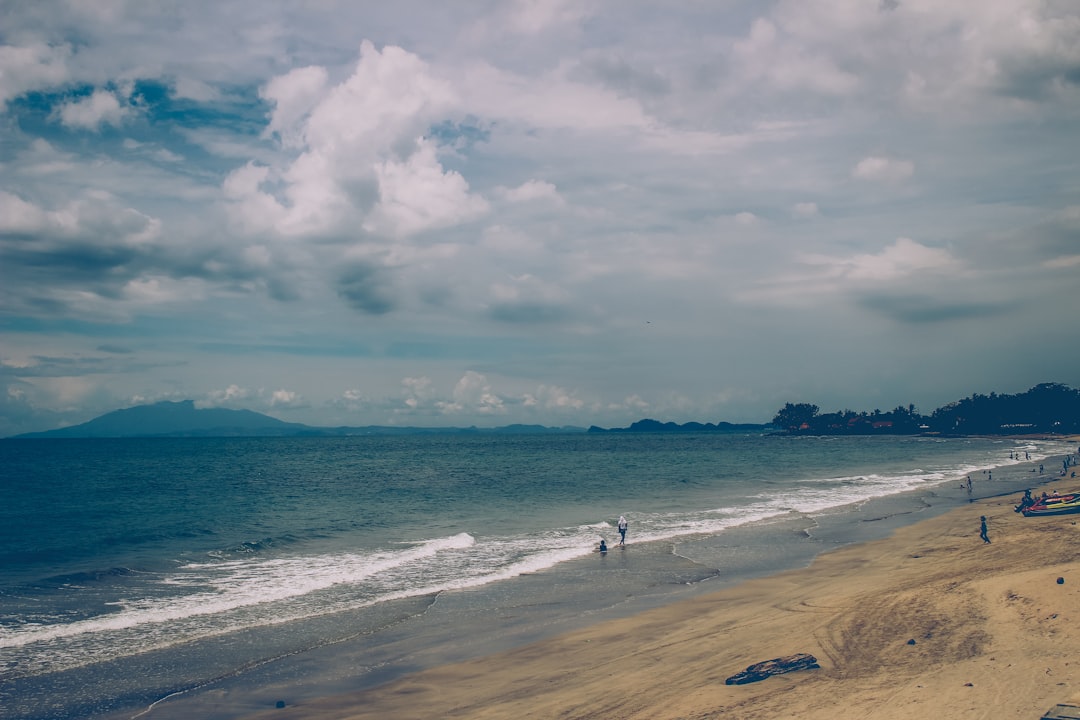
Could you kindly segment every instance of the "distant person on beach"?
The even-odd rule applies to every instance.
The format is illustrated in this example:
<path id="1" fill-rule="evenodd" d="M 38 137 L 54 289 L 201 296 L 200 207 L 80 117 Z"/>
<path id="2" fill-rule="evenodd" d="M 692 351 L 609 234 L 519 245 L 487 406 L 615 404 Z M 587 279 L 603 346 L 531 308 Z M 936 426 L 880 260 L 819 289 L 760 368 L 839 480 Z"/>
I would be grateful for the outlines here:
<path id="1" fill-rule="evenodd" d="M 966 481 L 966 488 L 968 493 L 971 494 L 972 492 L 973 484 L 972 486 L 972 481 L 970 475 L 968 475 Z"/>
<path id="2" fill-rule="evenodd" d="M 987 520 L 985 516 L 981 516 L 980 533 L 980 537 L 984 542 L 988 544 L 992 541 L 988 538 L 987 529 Z"/>
<path id="3" fill-rule="evenodd" d="M 625 538 L 628 526 L 628 522 L 624 516 L 620 515 L 618 522 L 618 530 L 620 534 L 620 545 L 625 545 Z"/>
<path id="4" fill-rule="evenodd" d="M 599 552 L 602 553 L 606 553 L 608 549 L 605 540 L 601 538 L 599 546 Z"/>

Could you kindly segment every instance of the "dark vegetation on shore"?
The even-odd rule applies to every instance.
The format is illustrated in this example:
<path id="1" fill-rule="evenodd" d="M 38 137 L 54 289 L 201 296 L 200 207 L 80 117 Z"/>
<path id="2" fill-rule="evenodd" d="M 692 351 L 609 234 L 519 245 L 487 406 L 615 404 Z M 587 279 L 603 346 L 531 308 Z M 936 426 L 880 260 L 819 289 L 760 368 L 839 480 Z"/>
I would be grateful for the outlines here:
<path id="1" fill-rule="evenodd" d="M 992 393 L 988 395 L 976 394 L 936 409 L 927 415 L 920 414 L 913 404 L 886 412 L 876 409 L 870 412 L 847 410 L 821 414 L 817 405 L 806 403 L 787 403 L 773 418 L 773 425 L 779 430 L 792 434 L 825 435 L 932 434 L 947 435 L 1017 435 L 1037 433 L 1072 434 L 1080 432 L 1080 391 L 1059 383 L 1042 383 L 1023 393 L 1013 395 Z"/>

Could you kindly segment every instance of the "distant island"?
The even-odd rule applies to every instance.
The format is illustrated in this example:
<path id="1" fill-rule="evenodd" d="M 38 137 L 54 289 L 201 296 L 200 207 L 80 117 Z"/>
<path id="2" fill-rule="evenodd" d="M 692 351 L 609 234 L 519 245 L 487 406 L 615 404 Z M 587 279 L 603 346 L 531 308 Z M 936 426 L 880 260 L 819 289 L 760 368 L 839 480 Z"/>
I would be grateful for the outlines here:
<path id="1" fill-rule="evenodd" d="M 588 429 L 589 433 L 672 433 L 758 433 L 773 430 L 775 426 L 767 424 L 734 424 L 726 422 L 710 423 L 689 422 L 682 424 L 677 424 L 673 422 L 662 422 L 650 419 L 643 419 L 632 424 L 626 428 L 614 428 L 608 429 L 592 426 Z"/>
<path id="2" fill-rule="evenodd" d="M 194 401 L 166 401 L 113 411 L 81 424 L 53 430 L 16 435 L 13 439 L 46 438 L 221 437 L 328 437 L 435 434 L 494 434 L 509 435 L 571 433 L 775 433 L 795 435 L 975 435 L 1080 434 L 1080 391 L 1058 383 L 1043 383 L 1019 395 L 976 394 L 937 409 L 928 415 L 920 414 L 913 404 L 884 412 L 877 410 L 822 413 L 816 404 L 788 402 L 769 423 L 677 423 L 643 419 L 625 428 L 613 428 L 514 424 L 492 428 L 372 426 L 320 427 L 282 421 L 254 411 L 217 408 L 196 408 Z"/>

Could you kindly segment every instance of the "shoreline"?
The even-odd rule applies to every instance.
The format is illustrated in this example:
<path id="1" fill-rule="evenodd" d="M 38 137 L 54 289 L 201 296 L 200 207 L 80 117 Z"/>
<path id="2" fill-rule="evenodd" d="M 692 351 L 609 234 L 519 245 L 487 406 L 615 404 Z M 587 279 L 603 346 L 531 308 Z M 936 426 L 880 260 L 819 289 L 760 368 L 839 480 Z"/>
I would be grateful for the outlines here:
<path id="1" fill-rule="evenodd" d="M 1013 511 L 1014 493 L 979 500 L 895 529 L 890 536 L 825 550 L 806 567 L 752 579 L 621 618 L 607 619 L 510 650 L 424 670 L 366 690 L 304 701 L 248 717 L 299 720 L 456 717 L 680 718 L 771 717 L 833 718 L 838 708 L 859 708 L 860 717 L 912 720 L 929 712 L 940 718 L 1036 717 L 1056 703 L 1080 703 L 1080 665 L 1068 661 L 1078 638 L 1074 625 L 1080 617 L 1080 561 L 1078 517 L 1026 518 Z M 803 652 L 815 655 L 822 669 L 777 676 L 751 685 L 725 686 L 723 680 L 756 662 Z M 978 540 L 978 516 L 990 518 L 990 546 Z M 1045 477 L 1041 485 L 1074 479 Z"/>
<path id="2" fill-rule="evenodd" d="M 222 673 L 195 684 L 176 681 L 175 662 L 168 651 L 139 661 L 154 672 L 163 691 L 129 703 L 119 700 L 99 718 L 159 720 L 197 716 L 213 720 L 234 720 L 273 708 L 275 717 L 290 717 L 291 708 L 307 708 L 330 699 L 377 689 L 428 672 L 490 657 L 501 657 L 519 648 L 615 620 L 639 617 L 645 612 L 812 565 L 816 557 L 850 545 L 886 538 L 896 529 L 987 497 L 1018 498 L 1024 487 L 1054 484 L 1061 478 L 1036 473 L 1029 464 L 973 465 L 974 494 L 951 480 L 819 510 L 803 510 L 747 522 L 720 532 L 660 539 L 631 536 L 628 552 L 612 551 L 604 561 L 596 554 L 478 587 L 380 604 L 378 615 L 347 613 L 319 616 L 298 623 L 274 624 L 230 638 L 183 647 L 181 661 L 204 653 L 208 658 L 227 657 L 235 643 L 259 647 L 259 662 L 225 665 Z M 298 651 L 274 654 L 272 648 L 299 636 L 316 640 Z M 338 710 L 321 717 L 349 717 L 346 711 Z M 442 708 L 430 708 L 431 716 L 443 716 Z M 63 692 L 77 693 L 78 684 Z"/>

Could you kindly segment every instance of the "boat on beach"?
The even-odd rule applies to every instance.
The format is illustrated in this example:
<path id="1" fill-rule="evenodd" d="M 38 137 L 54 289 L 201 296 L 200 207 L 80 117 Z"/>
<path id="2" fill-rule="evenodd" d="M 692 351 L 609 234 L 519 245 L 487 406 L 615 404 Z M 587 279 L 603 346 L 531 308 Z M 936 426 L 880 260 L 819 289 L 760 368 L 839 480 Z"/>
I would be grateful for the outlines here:
<path id="1" fill-rule="evenodd" d="M 1034 504 L 1023 508 L 1019 511 L 1026 517 L 1062 515 L 1080 513 L 1080 495 L 1074 494 L 1054 495 L 1038 499 Z"/>

